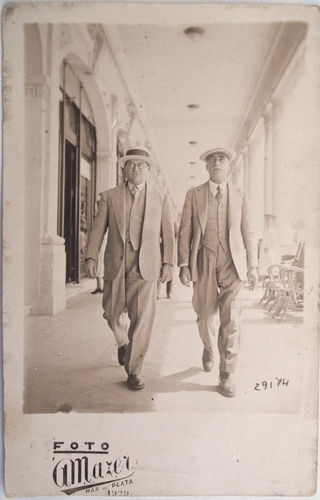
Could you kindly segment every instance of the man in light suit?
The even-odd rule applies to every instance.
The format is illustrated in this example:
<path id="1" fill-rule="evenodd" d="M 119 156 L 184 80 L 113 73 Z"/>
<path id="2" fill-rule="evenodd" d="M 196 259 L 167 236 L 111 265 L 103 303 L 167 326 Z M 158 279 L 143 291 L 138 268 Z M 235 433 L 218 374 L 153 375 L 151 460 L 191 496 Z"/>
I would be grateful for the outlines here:
<path id="1" fill-rule="evenodd" d="M 239 349 L 241 290 L 247 278 L 251 289 L 255 287 L 257 280 L 257 259 L 248 199 L 244 191 L 227 182 L 230 162 L 237 156 L 232 149 L 221 147 L 208 150 L 199 157 L 205 163 L 210 178 L 207 182 L 188 191 L 185 201 L 179 230 L 178 249 L 178 264 L 180 268 L 180 280 L 183 285 L 188 286 L 193 282 L 193 306 L 196 313 L 199 333 L 203 343 L 202 365 L 205 371 L 212 371 L 214 359 L 214 338 L 216 334 L 216 321 L 220 315 L 220 324 L 218 334 L 218 348 L 220 356 L 219 370 L 220 374 L 219 380 L 220 392 L 225 396 L 235 396 L 235 387 L 231 375 L 235 369 Z"/>
<path id="2" fill-rule="evenodd" d="M 154 162 L 147 149 L 140 147 L 127 151 L 125 156 L 119 159 L 119 166 L 124 169 L 127 182 L 102 193 L 97 215 L 90 236 L 86 254 L 87 274 L 95 278 L 97 260 L 104 235 L 108 230 L 108 238 L 104 258 L 104 267 L 103 314 L 115 336 L 118 347 L 118 360 L 120 365 L 124 365 L 128 376 L 127 385 L 132 390 L 143 389 L 144 383 L 140 374 L 149 343 L 156 310 L 157 280 L 165 282 L 171 279 L 174 259 L 174 225 L 167 197 L 164 193 L 154 188 L 146 182 Z M 163 243 L 163 253 L 160 252 L 160 237 Z"/>

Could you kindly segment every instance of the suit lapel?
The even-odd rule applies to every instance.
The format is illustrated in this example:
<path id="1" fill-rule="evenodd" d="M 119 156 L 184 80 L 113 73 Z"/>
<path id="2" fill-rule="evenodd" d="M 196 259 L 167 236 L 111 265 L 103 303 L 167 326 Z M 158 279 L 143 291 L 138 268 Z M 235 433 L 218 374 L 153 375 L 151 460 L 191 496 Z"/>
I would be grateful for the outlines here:
<path id="1" fill-rule="evenodd" d="M 126 183 L 123 183 L 116 188 L 113 192 L 112 203 L 115 217 L 120 234 L 125 243 L 125 195 Z"/>
<path id="2" fill-rule="evenodd" d="M 195 189 L 195 200 L 197 208 L 198 216 L 202 232 L 202 234 L 204 234 L 207 221 L 208 203 L 208 198 L 209 182 L 207 181 L 206 183 L 201 185 Z"/>
<path id="3" fill-rule="evenodd" d="M 152 194 L 153 191 L 151 186 L 146 183 L 145 186 L 145 204 L 144 217 L 142 233 L 142 239 L 143 241 L 144 237 L 148 232 L 152 223 L 152 212 L 153 214 L 152 208 L 154 197 Z"/>

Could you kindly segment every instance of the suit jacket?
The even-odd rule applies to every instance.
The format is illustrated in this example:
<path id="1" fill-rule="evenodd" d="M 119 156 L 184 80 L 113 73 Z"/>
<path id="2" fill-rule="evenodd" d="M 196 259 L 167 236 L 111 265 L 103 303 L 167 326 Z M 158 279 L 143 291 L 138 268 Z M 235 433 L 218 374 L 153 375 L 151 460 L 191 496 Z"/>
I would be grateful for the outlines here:
<path id="1" fill-rule="evenodd" d="M 227 183 L 228 195 L 228 213 L 229 243 L 233 261 L 240 279 L 244 281 L 247 279 L 247 267 L 257 267 L 257 248 L 255 244 L 249 204 L 246 193 L 241 189 L 235 187 L 231 184 Z M 186 196 L 179 230 L 178 249 L 178 265 L 185 263 L 190 267 L 192 281 L 197 281 L 198 277 L 197 256 L 198 252 L 202 245 L 202 239 L 205 231 L 207 219 L 208 206 L 209 180 L 207 182 L 188 191 Z"/>
<path id="2" fill-rule="evenodd" d="M 173 265 L 174 255 L 174 225 L 167 196 L 160 191 L 146 184 L 146 197 L 145 210 L 139 254 L 139 266 L 142 277 L 147 281 L 157 280 L 162 263 L 167 263 Z M 108 230 L 108 237 L 104 257 L 104 280 L 114 280 L 118 274 L 125 255 L 126 230 L 125 203 L 125 193 L 126 185 L 125 183 L 102 193 L 97 215 L 90 235 L 85 258 L 91 258 L 97 261 L 100 248 L 105 234 Z M 160 251 L 160 237 L 163 242 L 163 257 Z"/>

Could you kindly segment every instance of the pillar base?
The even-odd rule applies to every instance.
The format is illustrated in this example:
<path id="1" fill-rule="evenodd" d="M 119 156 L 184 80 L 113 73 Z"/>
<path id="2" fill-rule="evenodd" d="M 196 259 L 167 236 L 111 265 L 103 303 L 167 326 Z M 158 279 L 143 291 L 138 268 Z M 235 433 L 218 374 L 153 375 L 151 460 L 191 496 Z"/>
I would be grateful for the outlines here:
<path id="1" fill-rule="evenodd" d="M 65 239 L 58 236 L 47 236 L 42 237 L 40 255 L 40 295 L 37 301 L 32 305 L 31 314 L 36 315 L 54 315 L 65 310 L 66 306 L 65 282 L 66 268 Z"/>

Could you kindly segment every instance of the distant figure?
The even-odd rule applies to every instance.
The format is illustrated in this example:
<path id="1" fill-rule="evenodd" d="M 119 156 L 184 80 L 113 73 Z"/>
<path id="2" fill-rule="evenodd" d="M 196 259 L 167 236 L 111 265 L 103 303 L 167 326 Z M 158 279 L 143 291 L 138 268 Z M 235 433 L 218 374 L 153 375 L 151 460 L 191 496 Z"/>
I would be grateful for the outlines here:
<path id="1" fill-rule="evenodd" d="M 259 275 L 264 279 L 268 274 L 268 268 L 272 265 L 280 265 L 281 261 L 280 248 L 278 236 L 277 231 L 275 226 L 275 222 L 276 216 L 269 214 L 265 214 L 265 228 L 263 236 L 260 247 L 259 256 Z"/>
<path id="2" fill-rule="evenodd" d="M 160 273 L 160 279 L 163 283 L 171 279 L 174 260 L 174 226 L 168 198 L 165 193 L 152 187 L 147 181 L 151 169 L 155 162 L 146 148 L 139 147 L 128 150 L 125 156 L 119 159 L 119 166 L 125 170 L 126 182 L 102 193 L 97 215 L 88 242 L 86 257 L 87 274 L 91 277 L 96 277 L 96 269 L 99 253 L 105 233 L 109 232 L 104 258 L 104 268 L 103 315 L 114 334 L 118 347 L 118 360 L 120 365 L 124 365 L 127 373 L 127 387 L 132 390 L 142 390 L 145 385 L 141 376 L 142 367 L 149 345 L 156 309 L 157 282 Z M 163 240 L 163 255 L 160 250 L 160 235 Z"/>
<path id="3" fill-rule="evenodd" d="M 86 220 L 83 214 L 81 214 L 80 219 L 80 253 L 81 255 L 85 255 L 86 250 L 87 238 L 87 225 Z"/>

